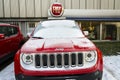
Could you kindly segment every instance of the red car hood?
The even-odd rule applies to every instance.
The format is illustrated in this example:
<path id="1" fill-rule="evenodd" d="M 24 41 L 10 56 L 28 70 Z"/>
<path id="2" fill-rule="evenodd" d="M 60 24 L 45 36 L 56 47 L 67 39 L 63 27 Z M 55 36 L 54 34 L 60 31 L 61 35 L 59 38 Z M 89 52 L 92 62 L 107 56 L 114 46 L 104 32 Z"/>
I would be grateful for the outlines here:
<path id="1" fill-rule="evenodd" d="M 25 43 L 21 49 L 22 52 L 47 52 L 51 51 L 54 52 L 58 52 L 63 51 L 61 52 L 66 51 L 75 51 L 79 50 L 77 51 L 82 50 L 95 50 L 96 48 L 94 44 L 89 40 L 86 38 L 76 38 L 74 39 L 30 39 Z"/>

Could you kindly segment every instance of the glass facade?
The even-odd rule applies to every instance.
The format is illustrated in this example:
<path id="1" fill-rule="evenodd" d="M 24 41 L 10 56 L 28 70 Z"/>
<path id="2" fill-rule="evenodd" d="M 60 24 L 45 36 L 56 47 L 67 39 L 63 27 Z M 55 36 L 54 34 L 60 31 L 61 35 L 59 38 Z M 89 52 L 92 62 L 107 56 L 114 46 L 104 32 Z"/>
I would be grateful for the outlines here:
<path id="1" fill-rule="evenodd" d="M 100 40 L 100 23 L 98 22 L 81 22 L 81 29 L 84 31 L 88 31 L 89 33 L 88 38 L 92 40 Z"/>
<path id="2" fill-rule="evenodd" d="M 102 40 L 117 40 L 117 25 L 115 24 L 109 23 L 105 22 L 107 23 L 103 23 L 102 26 L 103 26 L 102 31 Z"/>
<path id="3" fill-rule="evenodd" d="M 88 31 L 89 33 L 89 35 L 87 37 L 91 40 L 120 40 L 119 35 L 120 37 L 120 30 L 119 32 L 120 27 L 120 23 L 118 22 L 80 22 L 81 28 L 83 31 Z"/>
<path id="4" fill-rule="evenodd" d="M 31 33 L 34 29 L 38 23 L 39 22 L 26 22 L 27 24 L 27 33 Z"/>

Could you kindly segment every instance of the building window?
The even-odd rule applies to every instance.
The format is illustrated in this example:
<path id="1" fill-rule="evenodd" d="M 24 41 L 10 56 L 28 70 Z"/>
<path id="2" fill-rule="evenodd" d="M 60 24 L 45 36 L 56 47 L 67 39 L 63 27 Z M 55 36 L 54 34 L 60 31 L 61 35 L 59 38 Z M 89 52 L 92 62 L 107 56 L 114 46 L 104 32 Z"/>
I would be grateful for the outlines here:
<path id="1" fill-rule="evenodd" d="M 19 26 L 19 22 L 11 22 L 12 26 L 13 25 Z"/>
<path id="2" fill-rule="evenodd" d="M 84 31 L 88 31 L 89 33 L 88 38 L 91 40 L 120 40 L 119 37 L 120 31 L 117 30 L 120 28 L 120 23 L 118 22 L 101 22 L 103 23 L 97 22 L 81 22 L 81 29 Z"/>
<path id="3" fill-rule="evenodd" d="M 102 40 L 116 40 L 117 38 L 117 28 L 116 24 L 112 23 L 113 22 L 109 23 L 105 22 L 107 23 L 103 23 L 102 26 Z"/>
<path id="4" fill-rule="evenodd" d="M 37 22 L 28 22 L 28 31 L 26 32 L 30 33 L 34 30 L 35 26 L 39 23 Z"/>
<path id="5" fill-rule="evenodd" d="M 34 30 L 35 26 L 35 22 L 29 22 L 28 25 L 28 33 L 30 33 Z"/>
<path id="6" fill-rule="evenodd" d="M 83 31 L 88 31 L 89 33 L 88 38 L 91 40 L 100 40 L 100 22 L 81 22 L 81 27 Z"/>

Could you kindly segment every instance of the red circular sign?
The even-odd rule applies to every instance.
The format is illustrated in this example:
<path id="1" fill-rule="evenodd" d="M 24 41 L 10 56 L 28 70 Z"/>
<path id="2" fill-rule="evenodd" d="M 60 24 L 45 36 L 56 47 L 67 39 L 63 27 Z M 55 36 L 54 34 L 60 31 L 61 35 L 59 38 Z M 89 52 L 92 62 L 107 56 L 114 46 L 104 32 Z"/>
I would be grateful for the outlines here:
<path id="1" fill-rule="evenodd" d="M 61 3 L 55 3 L 51 5 L 51 7 L 50 11 L 53 17 L 54 16 L 62 16 L 63 12 L 63 7 Z"/>

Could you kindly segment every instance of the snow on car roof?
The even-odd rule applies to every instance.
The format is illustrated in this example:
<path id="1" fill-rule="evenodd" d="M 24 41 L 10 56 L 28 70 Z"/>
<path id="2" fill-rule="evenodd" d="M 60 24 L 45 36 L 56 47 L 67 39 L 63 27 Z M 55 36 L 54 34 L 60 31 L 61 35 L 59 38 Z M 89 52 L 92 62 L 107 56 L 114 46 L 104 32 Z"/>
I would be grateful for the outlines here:
<path id="1" fill-rule="evenodd" d="M 47 20 L 49 21 L 44 21 L 40 24 L 44 27 L 71 27 L 76 26 L 76 25 L 75 21 L 71 20 Z"/>

